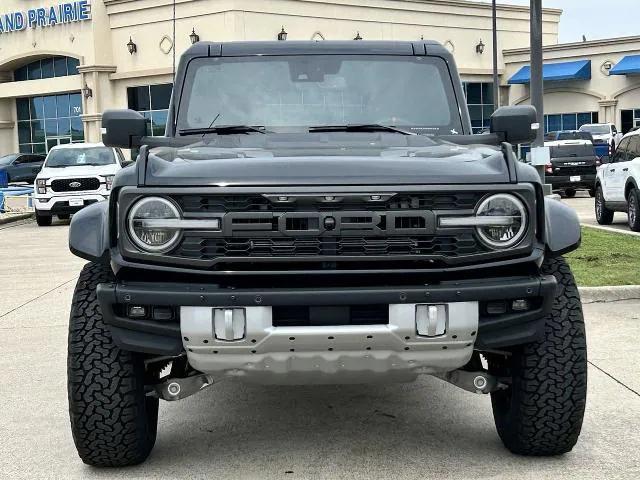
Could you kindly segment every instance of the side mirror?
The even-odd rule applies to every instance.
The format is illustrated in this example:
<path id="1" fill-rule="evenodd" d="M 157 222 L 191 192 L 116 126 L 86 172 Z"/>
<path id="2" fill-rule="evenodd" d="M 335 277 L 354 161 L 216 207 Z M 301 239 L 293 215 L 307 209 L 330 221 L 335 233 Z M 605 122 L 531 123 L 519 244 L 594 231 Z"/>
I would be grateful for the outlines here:
<path id="1" fill-rule="evenodd" d="M 141 145 L 141 139 L 147 134 L 147 120 L 144 116 L 137 112 L 132 110 L 106 110 L 102 116 L 102 124 L 103 142 L 106 146 L 120 148 L 129 149 L 137 147 Z"/>
<path id="2" fill-rule="evenodd" d="M 500 136 L 507 142 L 514 144 L 530 143 L 537 138 L 537 131 L 540 127 L 537 121 L 537 114 L 536 109 L 532 106 L 510 106 L 498 108 L 491 117 L 491 132 Z"/>

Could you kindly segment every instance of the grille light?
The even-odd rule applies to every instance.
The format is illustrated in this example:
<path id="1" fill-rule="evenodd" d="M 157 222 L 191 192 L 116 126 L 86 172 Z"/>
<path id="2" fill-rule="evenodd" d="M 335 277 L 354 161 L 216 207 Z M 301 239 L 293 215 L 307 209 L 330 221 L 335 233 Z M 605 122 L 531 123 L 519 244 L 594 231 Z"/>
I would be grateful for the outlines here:
<path id="1" fill-rule="evenodd" d="M 481 202 L 476 211 L 476 218 L 484 221 L 485 225 L 477 226 L 476 229 L 482 241 L 492 248 L 501 249 L 512 247 L 522 240 L 525 235 L 527 227 L 527 216 L 526 209 L 522 201 L 513 195 L 509 194 L 496 194 L 485 199 Z M 497 220 L 494 225 L 491 224 L 493 219 Z"/>
<path id="2" fill-rule="evenodd" d="M 179 221 L 181 217 L 180 211 L 173 203 L 166 199 L 159 197 L 148 197 L 140 200 L 131 208 L 128 219 L 129 234 L 134 243 L 142 250 L 153 253 L 163 253 L 172 249 L 179 240 L 181 231 L 177 224 L 172 225 L 171 221 Z"/>
<path id="3" fill-rule="evenodd" d="M 47 180 L 45 179 L 37 179 L 36 181 L 37 193 L 40 194 L 46 194 L 47 186 L 46 187 Z"/>

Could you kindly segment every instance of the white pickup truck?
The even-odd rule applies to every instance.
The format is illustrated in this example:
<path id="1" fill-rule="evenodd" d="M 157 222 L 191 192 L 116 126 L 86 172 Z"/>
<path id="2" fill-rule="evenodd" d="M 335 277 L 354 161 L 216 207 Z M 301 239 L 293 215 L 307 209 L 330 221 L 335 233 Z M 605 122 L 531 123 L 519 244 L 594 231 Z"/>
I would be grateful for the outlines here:
<path id="1" fill-rule="evenodd" d="M 604 164 L 598 169 L 596 181 L 596 196 L 595 207 L 597 222 L 602 225 L 608 225 L 612 223 L 615 212 L 627 212 L 629 225 L 633 231 L 640 231 L 640 191 L 639 187 L 640 177 L 640 130 L 626 134 L 621 140 L 615 153 L 609 163 Z"/>
<path id="2" fill-rule="evenodd" d="M 67 219 L 74 213 L 86 206 L 109 198 L 112 182 L 117 171 L 131 162 L 127 162 L 119 149 L 106 147 L 102 144 L 92 144 L 81 143 L 63 145 L 52 148 L 47 156 L 42 169 L 36 178 L 34 190 L 34 202 L 37 224 L 41 226 L 50 226 L 54 215 L 61 219 Z"/>
<path id="3" fill-rule="evenodd" d="M 619 132 L 614 124 L 608 123 L 600 123 L 596 124 L 590 124 L 582 125 L 578 130 L 582 132 L 587 132 L 591 134 L 593 138 L 593 143 L 596 149 L 598 156 L 602 158 L 613 155 L 622 138 L 623 134 Z"/>

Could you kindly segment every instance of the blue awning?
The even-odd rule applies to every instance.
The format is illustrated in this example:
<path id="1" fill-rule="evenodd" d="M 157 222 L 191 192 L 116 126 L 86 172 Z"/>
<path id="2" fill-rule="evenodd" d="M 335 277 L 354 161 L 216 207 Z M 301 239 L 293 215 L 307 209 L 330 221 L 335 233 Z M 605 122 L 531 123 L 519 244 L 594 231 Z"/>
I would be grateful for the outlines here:
<path id="1" fill-rule="evenodd" d="M 591 79 L 591 60 L 583 60 L 579 61 L 543 64 L 543 81 L 587 80 Z M 518 72 L 509 79 L 508 84 L 529 84 L 531 76 L 530 66 L 526 66 L 521 68 Z"/>
<path id="2" fill-rule="evenodd" d="M 621 61 L 616 64 L 609 72 L 610 75 L 623 75 L 640 74 L 640 55 L 632 55 L 623 57 Z"/>

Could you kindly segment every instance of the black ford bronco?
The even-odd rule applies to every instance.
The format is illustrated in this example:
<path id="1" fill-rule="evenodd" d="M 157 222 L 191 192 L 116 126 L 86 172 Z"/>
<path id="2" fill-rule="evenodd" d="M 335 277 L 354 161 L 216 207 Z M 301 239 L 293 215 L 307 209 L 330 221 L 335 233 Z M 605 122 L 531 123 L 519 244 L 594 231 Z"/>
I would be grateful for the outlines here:
<path id="1" fill-rule="evenodd" d="M 571 272 L 561 255 L 580 246 L 579 222 L 572 209 L 546 197 L 535 169 L 516 160 L 512 145 L 533 140 L 537 117 L 533 107 L 505 107 L 494 112 L 490 134 L 473 135 L 457 69 L 450 52 L 434 42 L 292 42 L 196 43 L 180 59 L 165 137 L 148 138 L 144 116 L 132 111 L 106 111 L 103 116 L 104 143 L 109 146 L 140 149 L 136 164 L 117 173 L 109 201 L 89 206 L 74 216 L 69 237 L 72 252 L 88 261 L 77 284 L 70 316 L 68 386 L 72 432 L 81 460 L 95 466 L 126 466 L 146 460 L 156 440 L 159 400 L 177 401 L 225 379 L 271 384 L 348 383 L 415 380 L 421 374 L 433 375 L 473 393 L 490 394 L 498 434 L 508 449 L 522 455 L 556 455 L 570 451 L 578 440 L 584 412 L 587 384 L 585 332 L 580 298 Z"/>

